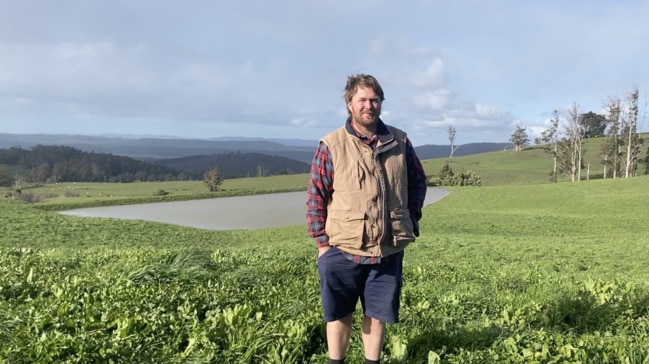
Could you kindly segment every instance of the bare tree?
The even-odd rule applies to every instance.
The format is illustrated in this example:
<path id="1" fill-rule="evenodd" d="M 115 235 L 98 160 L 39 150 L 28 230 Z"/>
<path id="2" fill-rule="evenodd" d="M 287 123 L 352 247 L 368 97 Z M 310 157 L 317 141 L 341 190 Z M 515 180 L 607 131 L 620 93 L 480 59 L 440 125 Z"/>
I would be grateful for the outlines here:
<path id="1" fill-rule="evenodd" d="M 610 175 L 614 178 L 621 177 L 629 178 L 636 175 L 640 158 L 640 150 L 643 140 L 638 132 L 639 108 L 639 90 L 635 86 L 626 96 L 624 99 L 617 97 L 611 97 L 608 104 L 608 127 L 607 136 L 601 147 L 602 162 L 605 166 L 604 175 L 605 178 Z"/>
<path id="2" fill-rule="evenodd" d="M 564 163 L 572 182 L 580 181 L 581 177 L 584 132 L 584 128 L 580 120 L 580 115 L 579 106 L 575 101 L 568 110 L 569 118 L 564 126 L 566 134 L 566 145 L 564 159 L 566 163 Z"/>
<path id="3" fill-rule="evenodd" d="M 647 108 L 648 110 L 649 103 L 649 99 L 645 93 L 644 99 L 642 116 L 641 120 L 643 121 L 639 124 L 639 129 L 643 129 L 646 124 Z M 645 169 L 644 173 L 645 175 L 649 175 L 649 146 L 646 151 L 645 157 L 641 160 L 639 160 L 639 163 L 644 163 Z M 640 141 L 644 143 L 644 140 Z"/>
<path id="4" fill-rule="evenodd" d="M 638 105 L 639 91 L 637 87 L 634 87 L 627 96 L 627 104 L 626 111 L 622 120 L 622 131 L 624 134 L 624 139 L 626 144 L 625 159 L 625 177 L 627 178 L 635 175 L 637 170 L 637 165 L 640 148 L 640 143 L 637 130 L 638 118 L 638 114 L 639 110 Z"/>
<path id="5" fill-rule="evenodd" d="M 266 175 L 266 170 L 263 165 L 257 165 L 256 171 L 257 175 L 257 177 L 262 177 Z"/>
<path id="6" fill-rule="evenodd" d="M 610 176 L 613 178 L 617 178 L 621 168 L 620 155 L 621 147 L 620 134 L 620 118 L 622 106 L 620 98 L 614 97 L 610 97 L 607 107 L 608 112 L 607 119 L 607 130 L 606 137 L 601 146 L 602 163 L 604 164 L 604 178 Z"/>
<path id="7" fill-rule="evenodd" d="M 454 145 L 455 140 L 456 130 L 453 126 L 449 126 L 448 131 L 448 135 L 450 143 L 450 153 L 449 158 L 453 158 L 452 157 L 454 153 L 459 147 Z"/>
<path id="8" fill-rule="evenodd" d="M 536 144 L 543 144 L 543 150 L 548 154 L 552 155 L 553 159 L 553 168 L 550 174 L 552 182 L 557 182 L 558 172 L 558 147 L 559 143 L 558 130 L 560 122 L 560 118 L 559 114 L 557 110 L 553 110 L 551 119 L 550 120 L 550 128 L 542 132 L 540 138 L 536 139 Z"/>
<path id="9" fill-rule="evenodd" d="M 550 121 L 552 127 L 542 133 L 542 137 L 538 141 L 545 143 L 544 150 L 553 156 L 553 170 L 551 174 L 553 182 L 557 182 L 558 175 L 562 174 L 570 177 L 572 182 L 580 181 L 581 177 L 582 162 L 583 128 L 578 121 L 580 117 L 578 104 L 575 102 L 569 110 L 569 118 L 563 122 L 563 130 L 559 130 L 561 119 L 558 111 L 554 110 Z"/>

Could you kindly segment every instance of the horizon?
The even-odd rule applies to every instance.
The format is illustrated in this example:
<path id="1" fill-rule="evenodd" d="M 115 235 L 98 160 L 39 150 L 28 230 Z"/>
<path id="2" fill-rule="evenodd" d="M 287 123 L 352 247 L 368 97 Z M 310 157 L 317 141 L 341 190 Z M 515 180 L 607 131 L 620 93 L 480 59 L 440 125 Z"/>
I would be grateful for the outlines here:
<path id="1" fill-rule="evenodd" d="M 288 146 L 293 146 L 306 147 L 312 145 L 307 143 L 311 143 L 315 149 L 319 139 L 282 138 L 271 137 L 229 136 L 216 137 L 212 138 L 189 137 L 183 138 L 183 137 L 155 135 L 119 134 L 60 134 L 38 133 L 8 133 L 0 132 L 0 135 L 14 136 L 39 137 L 51 137 L 55 138 L 59 137 L 86 138 L 84 137 L 93 138 L 118 139 L 132 140 L 145 139 L 174 140 L 189 141 L 206 141 L 210 142 L 229 141 L 261 141 L 276 142 Z M 499 142 L 489 142 L 479 141 L 466 143 L 456 144 L 457 146 L 475 144 L 511 144 L 511 141 Z M 420 145 L 412 143 L 414 147 L 433 146 L 450 146 L 450 144 L 422 144 Z M 306 143 L 304 144 L 295 144 L 297 143 Z"/>

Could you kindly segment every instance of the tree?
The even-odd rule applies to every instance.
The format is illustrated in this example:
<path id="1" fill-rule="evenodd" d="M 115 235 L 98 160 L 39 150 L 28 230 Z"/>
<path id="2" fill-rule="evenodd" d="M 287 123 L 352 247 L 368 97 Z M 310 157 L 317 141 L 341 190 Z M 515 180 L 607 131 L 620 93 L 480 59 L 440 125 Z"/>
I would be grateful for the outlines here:
<path id="1" fill-rule="evenodd" d="M 527 146 L 530 140 L 526 132 L 526 128 L 522 128 L 521 126 L 517 125 L 516 124 L 516 128 L 514 132 L 511 136 L 510 140 L 514 146 L 516 151 L 521 151 L 526 146 Z"/>
<path id="2" fill-rule="evenodd" d="M 220 171 L 217 166 L 204 173 L 203 180 L 207 186 L 210 192 L 215 192 L 219 190 L 222 183 L 221 175 Z"/>
<path id="3" fill-rule="evenodd" d="M 266 171 L 263 165 L 257 165 L 256 169 L 257 177 L 262 177 L 266 175 Z"/>
<path id="4" fill-rule="evenodd" d="M 550 120 L 550 128 L 546 130 L 541 133 L 541 138 L 536 140 L 536 144 L 543 144 L 543 150 L 548 154 L 552 155 L 553 159 L 553 168 L 550 174 L 550 178 L 551 182 L 557 182 L 558 178 L 558 160 L 557 156 L 558 156 L 559 137 L 558 137 L 560 118 L 558 110 L 553 110 L 551 119 Z"/>
<path id="5" fill-rule="evenodd" d="M 450 166 L 447 161 L 442 167 L 440 170 L 438 175 L 440 179 L 444 179 L 448 177 L 452 177 L 454 174 Z"/>
<path id="6" fill-rule="evenodd" d="M 37 145 L 28 150 L 14 147 L 7 149 L 0 149 L 0 164 L 10 165 L 30 171 L 27 176 L 31 182 L 56 182 L 60 181 L 91 182 L 113 182 L 118 181 L 129 182 L 133 180 L 132 176 L 137 175 L 139 180 L 160 180 L 166 175 L 170 174 L 177 175 L 178 171 L 164 166 L 123 156 L 116 156 L 105 153 L 85 152 L 71 147 L 57 146 Z M 200 179 L 203 169 L 196 177 Z"/>
<path id="7" fill-rule="evenodd" d="M 452 157 L 454 153 L 459 147 L 454 145 L 455 140 L 456 130 L 453 126 L 449 126 L 448 131 L 448 135 L 450 143 L 450 153 L 449 158 L 453 158 Z"/>
<path id="8" fill-rule="evenodd" d="M 606 109 L 608 110 L 607 123 L 608 129 L 606 138 L 601 145 L 602 164 L 604 165 L 604 172 L 603 177 L 606 178 L 608 177 L 617 178 L 620 172 L 621 160 L 620 156 L 621 144 L 619 132 L 620 126 L 621 100 L 615 97 L 611 97 Z"/>
<path id="9" fill-rule="evenodd" d="M 639 110 L 638 106 L 639 92 L 638 88 L 634 87 L 627 95 L 625 99 L 617 97 L 612 97 L 607 105 L 608 109 L 608 129 L 607 136 L 602 145 L 601 150 L 602 162 L 605 168 L 604 173 L 604 178 L 609 176 L 616 178 L 622 176 L 628 178 L 636 175 L 638 166 L 641 161 L 640 156 L 640 149 L 644 141 L 638 132 L 638 118 Z"/>
<path id="10" fill-rule="evenodd" d="M 46 182 L 51 175 L 51 170 L 49 166 L 45 163 L 41 163 L 41 164 L 35 167 L 30 170 L 28 176 L 30 181 L 35 182 Z"/>
<path id="11" fill-rule="evenodd" d="M 577 103 L 573 103 L 572 107 L 569 110 L 569 118 L 564 121 L 561 131 L 559 127 L 561 119 L 558 110 L 553 110 L 551 121 L 551 127 L 542 133 L 542 137 L 538 141 L 545 143 L 544 150 L 553 157 L 553 169 L 551 173 L 551 181 L 556 182 L 559 174 L 570 176 L 572 183 L 581 180 L 581 173 L 583 157 L 583 129 L 579 123 L 579 107 Z"/>
<path id="12" fill-rule="evenodd" d="M 606 129 L 607 124 L 607 120 L 606 116 L 595 113 L 591 111 L 580 115 L 579 123 L 580 123 L 584 130 L 584 138 L 603 137 Z"/>
<path id="13" fill-rule="evenodd" d="M 637 169 L 637 165 L 640 149 L 642 142 L 639 137 L 637 130 L 639 108 L 638 107 L 639 91 L 637 87 L 635 87 L 627 94 L 627 107 L 621 124 L 624 137 L 624 142 L 626 143 L 624 165 L 626 178 L 636 175 Z"/>
<path id="14" fill-rule="evenodd" d="M 643 159 L 645 168 L 644 174 L 646 175 L 649 175 L 649 148 L 647 148 L 646 154 L 644 160 Z"/>
<path id="15" fill-rule="evenodd" d="M 560 144 L 558 160 L 560 164 L 561 170 L 564 174 L 570 176 L 572 182 L 579 181 L 581 178 L 583 147 L 583 128 L 579 121 L 580 117 L 579 111 L 579 107 L 577 103 L 573 103 L 568 112 L 570 117 L 564 125 L 565 135 Z"/>
<path id="16" fill-rule="evenodd" d="M 6 167 L 0 166 L 0 187 L 10 187 L 14 184 L 14 180 L 10 172 Z"/>

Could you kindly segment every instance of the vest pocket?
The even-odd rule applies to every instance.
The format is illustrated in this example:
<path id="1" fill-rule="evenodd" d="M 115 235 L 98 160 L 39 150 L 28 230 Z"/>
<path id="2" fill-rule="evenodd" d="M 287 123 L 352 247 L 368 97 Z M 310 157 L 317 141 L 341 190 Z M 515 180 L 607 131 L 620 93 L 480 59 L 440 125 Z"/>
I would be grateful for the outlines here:
<path id="1" fill-rule="evenodd" d="M 361 211 L 334 211 L 329 215 L 330 220 L 327 222 L 326 229 L 331 244 L 343 247 L 347 246 L 348 247 L 361 248 L 363 241 L 365 213 Z"/>
<path id="2" fill-rule="evenodd" d="M 410 217 L 410 213 L 408 209 L 397 208 L 390 211 L 391 224 L 393 240 L 393 245 L 396 246 L 403 243 L 409 243 L 415 241 L 414 230 L 412 221 Z"/>

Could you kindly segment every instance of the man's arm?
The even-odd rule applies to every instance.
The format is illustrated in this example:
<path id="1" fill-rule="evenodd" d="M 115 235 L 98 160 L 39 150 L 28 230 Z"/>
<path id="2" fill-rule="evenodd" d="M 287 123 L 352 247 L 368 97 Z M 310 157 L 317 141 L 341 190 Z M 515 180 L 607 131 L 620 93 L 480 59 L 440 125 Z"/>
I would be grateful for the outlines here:
<path id="1" fill-rule="evenodd" d="M 419 236 L 419 226 L 418 222 L 422 216 L 422 211 L 427 189 L 425 172 L 420 161 L 415 152 L 414 148 L 409 140 L 406 140 L 406 158 L 408 173 L 408 207 L 413 224 L 415 236 Z"/>
<path id="2" fill-rule="evenodd" d="M 323 248 L 329 246 L 329 238 L 326 232 L 325 226 L 327 215 L 327 206 L 333 192 L 333 166 L 329 149 L 324 143 L 320 143 L 315 153 L 311 166 L 309 184 L 307 192 L 307 224 L 309 235 L 315 239 L 318 247 Z"/>

